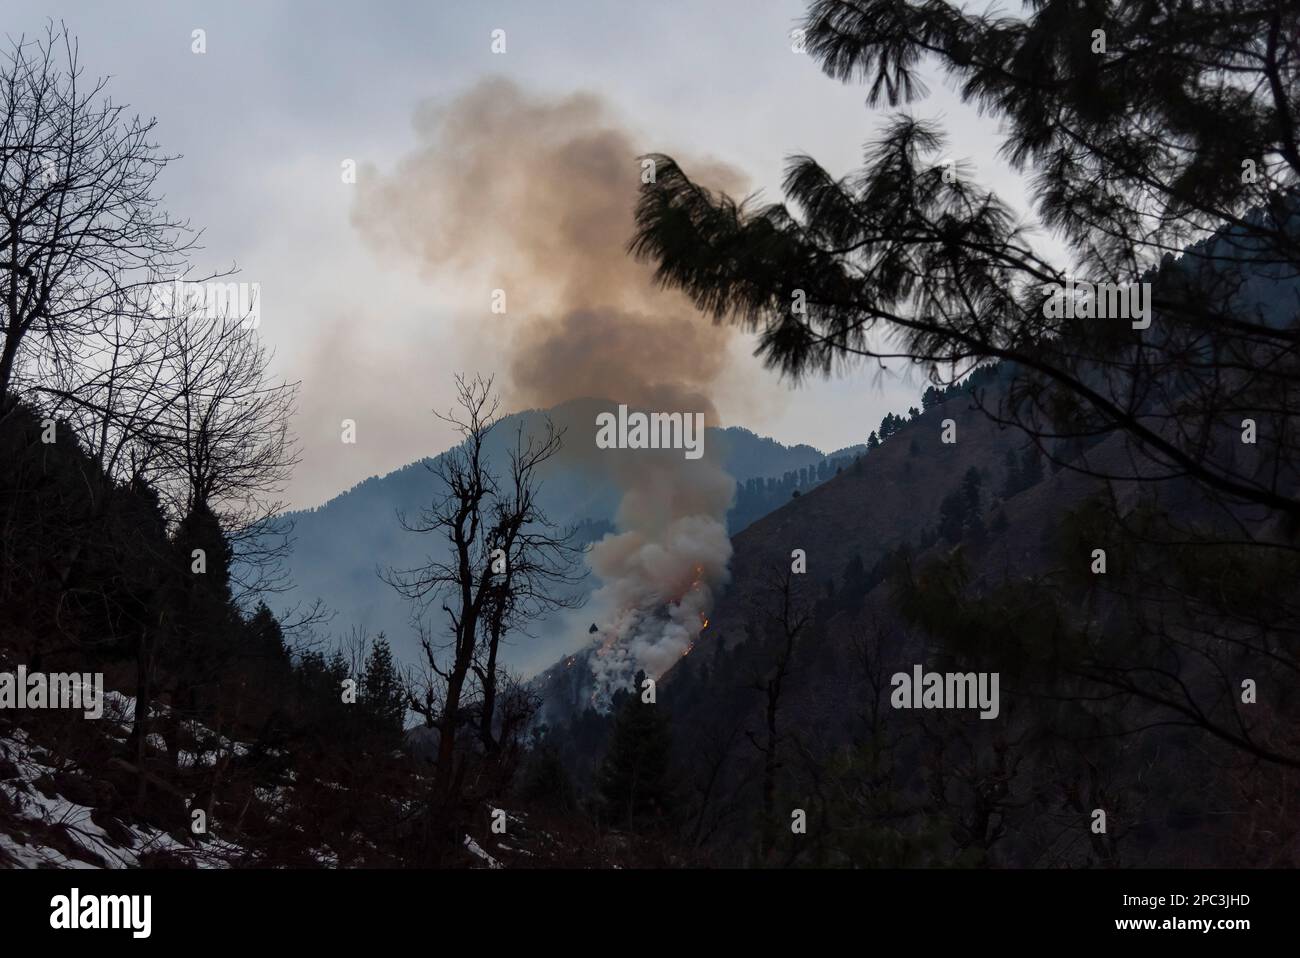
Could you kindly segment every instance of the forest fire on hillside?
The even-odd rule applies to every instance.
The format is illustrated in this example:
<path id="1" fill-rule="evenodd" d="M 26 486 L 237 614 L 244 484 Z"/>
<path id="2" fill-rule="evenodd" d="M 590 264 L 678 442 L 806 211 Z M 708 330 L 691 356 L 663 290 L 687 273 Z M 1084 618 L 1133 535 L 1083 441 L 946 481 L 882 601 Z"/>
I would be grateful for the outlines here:
<path id="1" fill-rule="evenodd" d="M 636 136 L 619 127 L 600 98 L 585 94 L 556 100 L 532 96 L 505 79 L 485 82 L 448 104 L 426 105 L 417 124 L 426 141 L 387 177 L 370 180 L 353 219 L 373 243 L 412 252 L 432 269 L 489 270 L 503 288 L 529 289 L 530 307 L 510 314 L 504 339 L 513 404 L 546 408 L 584 397 L 647 411 L 680 410 L 700 416 L 707 427 L 718 423 L 712 397 L 727 369 L 730 328 L 703 322 L 686 298 L 655 285 L 650 268 L 625 254 L 634 229 L 631 203 L 643 176 Z M 684 458 L 678 449 L 598 449 L 594 421 L 557 422 L 566 431 L 563 459 L 611 482 L 622 494 L 613 532 L 595 545 L 589 555 L 589 569 L 603 584 L 591 598 L 601 624 L 589 660 L 598 703 L 630 683 L 639 669 L 657 678 L 690 647 L 728 574 L 731 547 L 725 524 L 735 487 L 712 444 L 703 443 L 700 457 Z M 716 162 L 703 164 L 712 182 L 736 192 L 744 188 L 741 174 Z M 568 210 L 563 229 L 556 230 L 555 209 Z"/>
<path id="2" fill-rule="evenodd" d="M 647 542 L 631 531 L 606 538 L 592 549 L 592 569 L 608 583 L 595 594 L 593 601 L 611 606 L 611 614 L 603 619 L 610 624 L 598 632 L 596 649 L 590 660 L 594 683 L 592 701 L 598 708 L 606 706 L 615 690 L 629 687 L 639 669 L 650 677 L 659 678 L 692 648 L 706 624 L 718 589 L 727 583 L 731 544 L 721 523 L 707 516 L 692 516 L 675 522 L 664 542 Z M 679 568 L 678 557 L 691 558 L 692 579 L 682 584 Z M 617 578 L 608 579 L 603 569 L 617 573 Z"/>

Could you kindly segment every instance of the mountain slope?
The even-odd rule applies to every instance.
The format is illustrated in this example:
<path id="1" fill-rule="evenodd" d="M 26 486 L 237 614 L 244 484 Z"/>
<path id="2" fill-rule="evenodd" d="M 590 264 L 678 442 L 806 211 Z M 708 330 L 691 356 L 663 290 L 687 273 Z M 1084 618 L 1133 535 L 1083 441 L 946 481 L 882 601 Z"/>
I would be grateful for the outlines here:
<path id="1" fill-rule="evenodd" d="M 294 522 L 293 551 L 286 564 L 293 588 L 269 601 L 277 613 L 321 598 L 336 614 L 330 626 L 337 632 L 357 625 L 372 634 L 384 631 L 400 661 L 419 662 L 419 644 L 410 622 L 411 605 L 379 578 L 383 569 L 415 567 L 444 545 L 433 537 L 404 531 L 399 515 L 414 521 L 435 496 L 436 478 L 429 470 L 435 459 L 426 459 L 361 483 L 319 507 L 285 515 Z M 610 531 L 621 493 L 614 485 L 563 455 L 543 469 L 542 507 L 554 523 L 578 526 L 577 544 L 595 541 Z M 787 446 L 743 428 L 708 428 L 704 446 L 739 483 L 749 479 L 773 480 L 801 469 L 814 469 L 827 458 L 822 452 L 808 445 Z M 566 633 L 557 622 L 538 623 L 533 639 L 513 644 L 507 652 L 510 667 L 529 671 L 547 665 L 582 640 Z M 489 437 L 488 454 L 496 462 L 505 462 L 507 445 L 519 429 L 536 429 L 546 412 L 530 411 L 505 417 Z M 549 412 L 556 423 L 591 422 L 595 412 L 608 404 L 576 400 Z M 581 588 L 587 592 L 596 584 L 589 579 Z M 775 495 L 768 502 L 783 501 Z"/>
<path id="2" fill-rule="evenodd" d="M 693 648 L 658 682 L 658 703 L 670 711 L 685 815 L 700 836 L 753 864 L 752 842 L 764 807 L 765 749 L 774 728 L 779 754 L 771 793 L 778 822 L 800 809 L 836 836 L 834 853 L 864 864 L 1065 866 L 1113 863 L 1170 867 L 1292 863 L 1300 857 L 1300 835 L 1282 801 L 1287 776 L 1217 742 L 1149 701 L 1090 693 L 1076 700 L 1067 681 L 1045 697 L 1022 658 L 1027 634 L 1048 654 L 1068 654 L 1073 643 L 1125 642 L 1135 615 L 1160 615 L 1172 632 L 1195 626 L 1141 590 L 1137 609 L 1112 593 L 1092 568 L 1095 546 L 1108 548 L 1116 588 L 1123 594 L 1125 553 L 1119 541 L 1080 522 L 1107 484 L 1080 471 L 1046 469 L 1036 482 L 1008 484 L 1007 454 L 1020 457 L 1028 444 L 1022 433 L 996 424 L 961 393 L 927 410 L 842 474 L 777 509 L 733 537 L 732 580 Z M 607 733 L 585 701 L 584 650 L 544 672 L 537 682 L 576 779 L 586 781 L 599 761 Z M 998 674 L 1001 680 L 997 721 L 983 721 L 975 711 L 891 708 L 891 677 L 915 668 Z M 1137 519 L 1151 508 L 1203 528 L 1248 519 L 1222 516 L 1193 483 L 1175 479 L 1161 483 L 1115 482 L 1111 487 L 1117 513 Z M 782 663 L 781 598 L 774 586 L 791 567 L 796 549 L 806 556 L 806 573 L 793 575 L 796 603 L 809 617 L 781 674 L 778 708 L 770 713 L 772 683 Z M 1076 454 L 1098 473 L 1122 474 L 1131 454 L 1123 434 L 1112 434 Z M 941 532 L 946 501 L 959 494 L 973 469 L 981 489 L 978 509 L 952 537 Z M 1136 665 L 1172 669 L 1191 690 L 1213 677 L 1194 655 L 1182 662 L 1135 651 Z M 1243 830 L 1265 828 L 1278 835 L 1278 845 L 1242 854 Z M 763 857 L 806 854 L 798 839 L 786 833 Z M 1096 808 L 1110 815 L 1110 830 L 1101 836 L 1090 829 Z M 1250 672 L 1277 695 L 1279 675 Z M 955 423 L 956 443 L 942 443 L 943 421 Z M 937 632 L 944 623 L 958 623 L 954 635 Z"/>

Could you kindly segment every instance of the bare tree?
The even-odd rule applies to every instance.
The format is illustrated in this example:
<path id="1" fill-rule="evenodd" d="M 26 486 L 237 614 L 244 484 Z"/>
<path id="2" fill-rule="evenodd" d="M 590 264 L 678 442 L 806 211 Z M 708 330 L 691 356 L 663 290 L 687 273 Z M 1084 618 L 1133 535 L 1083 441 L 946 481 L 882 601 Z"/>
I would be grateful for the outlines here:
<path id="1" fill-rule="evenodd" d="M 264 546 L 283 504 L 275 497 L 298 459 L 288 427 L 296 387 L 270 379 L 268 354 L 245 319 L 183 299 L 172 301 L 153 295 L 150 337 L 126 337 L 102 379 L 86 379 L 100 392 L 87 388 L 59 391 L 54 398 L 98 420 L 99 447 L 107 464 L 128 450 L 132 474 L 157 494 L 178 555 L 165 561 L 167 587 L 158 591 L 147 619 L 133 633 L 136 655 L 136 711 L 133 740 L 140 761 L 156 696 L 170 691 L 172 727 L 183 710 L 182 695 L 193 709 L 198 688 L 211 686 L 227 662 L 214 658 L 204 634 L 222 620 L 224 605 L 238 592 L 257 592 L 256 570 L 269 566 L 287 547 L 287 533 L 275 544 Z M 171 686 L 159 690 L 157 679 L 163 656 L 170 661 Z M 254 574 L 240 579 L 234 559 L 237 552 Z"/>
<path id="2" fill-rule="evenodd" d="M 0 313 L 0 400 L 11 394 L 28 345 L 43 352 L 42 361 L 53 367 L 82 361 L 88 341 L 108 327 L 126 295 L 153 284 L 159 276 L 179 272 L 195 238 L 188 224 L 174 220 L 161 209 L 153 185 L 169 160 L 151 139 L 155 121 L 132 117 L 105 95 L 106 79 L 85 83 L 76 41 L 63 26 L 49 25 L 41 38 L 14 40 L 0 67 Z"/>
<path id="3" fill-rule="evenodd" d="M 743 723 L 737 721 L 725 726 L 714 726 L 704 730 L 696 741 L 690 758 L 691 782 L 697 794 L 688 839 L 691 846 L 698 849 L 704 847 L 716 832 L 742 810 L 744 795 L 753 774 L 747 770 L 730 772 L 729 765 L 736 756 L 734 747 L 739 740 Z"/>
<path id="4" fill-rule="evenodd" d="M 499 421 L 499 404 L 490 379 L 457 377 L 458 408 L 440 416 L 460 433 L 463 441 L 430 465 L 438 487 L 435 502 L 414 521 L 402 520 L 408 531 L 441 536 L 449 548 L 419 567 L 384 572 L 385 580 L 423 611 L 437 602 L 446 618 L 448 642 L 440 646 L 429 633 L 421 633 L 427 668 L 421 689 L 411 695 L 411 707 L 440 731 L 434 790 L 441 800 L 458 795 L 461 770 L 457 763 L 457 736 L 461 726 L 477 713 L 479 737 L 486 751 L 495 751 L 500 741 L 495 729 L 499 680 L 498 645 L 510 629 L 522 628 L 528 620 L 568 602 L 563 584 L 572 581 L 574 553 L 567 530 L 557 530 L 541 511 L 537 500 L 541 467 L 561 449 L 562 435 L 549 423 L 540 439 L 518 434 L 505 480 L 493 471 L 485 444 Z"/>
<path id="5" fill-rule="evenodd" d="M 501 675 L 498 650 L 504 636 L 515 630 L 526 630 L 529 623 L 549 611 L 578 605 L 579 599 L 570 589 L 580 576 L 574 573 L 580 549 L 573 547 L 571 530 L 557 530 L 544 516 L 537 501 L 540 490 L 539 469 L 561 450 L 562 434 L 548 418 L 540 436 L 525 435 L 522 424 L 518 427 L 505 476 L 496 488 L 491 508 L 490 553 L 502 567 L 489 590 L 483 620 L 480 653 L 473 667 L 483 693 L 479 736 L 487 753 L 497 752 L 500 743 L 494 732 L 498 686 Z"/>
<path id="6" fill-rule="evenodd" d="M 209 509 L 245 566 L 262 578 L 235 583 L 254 593 L 278 583 L 276 561 L 287 547 L 288 531 L 275 522 L 285 505 L 279 496 L 300 458 L 288 425 L 294 412 L 297 384 L 272 379 L 269 368 L 271 357 L 247 317 L 185 298 L 173 307 L 162 381 L 152 386 L 164 399 L 147 432 L 150 475 L 173 518 L 180 521 Z"/>
<path id="7" fill-rule="evenodd" d="M 764 696 L 764 731 L 761 738 L 746 730 L 750 742 L 763 756 L 762 796 L 763 814 L 760 855 L 765 860 L 775 846 L 776 834 L 775 805 L 776 778 L 781 765 L 779 752 L 785 736 L 779 729 L 781 702 L 785 682 L 790 673 L 797 643 L 812 617 L 808 605 L 798 594 L 793 571 L 787 567 L 773 575 L 767 587 L 770 624 L 775 629 L 776 653 L 771 664 L 764 673 L 754 678 L 750 687 Z"/>

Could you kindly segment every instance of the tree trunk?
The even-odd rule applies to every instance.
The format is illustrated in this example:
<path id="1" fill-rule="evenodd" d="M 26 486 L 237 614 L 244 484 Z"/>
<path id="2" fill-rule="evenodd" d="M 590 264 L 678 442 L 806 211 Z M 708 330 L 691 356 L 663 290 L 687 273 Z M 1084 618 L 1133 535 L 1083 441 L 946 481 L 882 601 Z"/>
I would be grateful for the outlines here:
<path id="1" fill-rule="evenodd" d="M 134 762 L 137 769 L 143 770 L 148 727 L 147 719 L 151 694 L 151 645 L 149 641 L 147 629 L 141 629 L 136 651 L 136 699 L 131 741 Z M 147 795 L 147 781 L 142 773 L 139 777 L 136 800 L 138 805 L 142 805 Z"/>
<path id="2" fill-rule="evenodd" d="M 438 756 L 434 782 L 435 792 L 440 798 L 450 798 L 454 781 L 454 764 L 456 732 L 459 719 L 459 702 L 469 665 L 457 662 L 449 677 L 443 712 L 439 725 L 440 732 Z"/>

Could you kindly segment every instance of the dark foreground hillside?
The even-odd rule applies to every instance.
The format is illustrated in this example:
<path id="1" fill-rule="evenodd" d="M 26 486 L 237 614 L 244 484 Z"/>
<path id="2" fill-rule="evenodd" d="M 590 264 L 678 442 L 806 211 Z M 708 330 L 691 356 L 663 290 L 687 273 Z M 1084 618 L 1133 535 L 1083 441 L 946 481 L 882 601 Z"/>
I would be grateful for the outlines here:
<path id="1" fill-rule="evenodd" d="M 500 776 L 469 789 L 463 806 L 430 816 L 428 764 L 404 743 L 405 688 L 385 642 L 371 643 L 360 657 L 291 641 L 265 606 L 247 614 L 235 606 L 223 566 L 224 537 L 195 518 L 169 532 L 148 487 L 109 482 L 65 422 L 56 424 L 55 442 L 42 442 L 47 420 L 33 408 L 10 405 L 0 416 L 0 672 L 104 673 L 103 715 L 92 719 L 75 710 L 6 707 L 0 715 L 0 867 L 342 867 L 431 864 L 468 866 L 664 862 L 669 851 L 570 820 L 543 801 L 533 806 L 509 793 L 509 771 L 522 761 L 517 752 L 503 761 Z M 499 806 L 510 810 L 509 839 L 490 832 L 490 812 Z M 191 552 L 201 542 L 213 560 L 202 576 L 192 573 Z"/>
<path id="2" fill-rule="evenodd" d="M 977 406 L 992 402 L 1008 376 L 1006 369 L 975 376 L 976 389 L 953 390 L 844 473 L 759 520 L 734 538 L 733 580 L 694 647 L 660 683 L 656 694 L 673 747 L 672 811 L 689 842 L 733 863 L 853 865 L 1132 866 L 1287 865 L 1300 858 L 1300 829 L 1285 800 L 1296 773 L 1261 759 L 1253 745 L 1290 737 L 1280 711 L 1291 698 L 1286 672 L 1261 670 L 1224 637 L 1199 656 L 1191 644 L 1156 647 L 1138 631 L 1153 616 L 1172 637 L 1193 636 L 1200 623 L 1185 597 L 1153 589 L 1143 563 L 1176 557 L 1184 587 L 1224 586 L 1239 570 L 1198 567 L 1190 557 L 1152 547 L 1165 523 L 1204 529 L 1246 519 L 1222 516 L 1187 483 L 1113 485 L 1113 507 L 1127 527 L 1107 525 L 1104 481 L 1053 463 L 1018 431 L 1000 428 Z M 920 665 L 926 671 L 999 673 L 1001 708 L 995 720 L 980 719 L 978 710 L 901 710 L 891 706 L 891 677 Z M 545 700 L 571 704 L 554 735 L 576 778 L 597 788 L 608 723 L 584 707 L 572 681 L 576 666 L 563 661 L 542 678 Z M 1052 458 L 1106 474 L 1128 454 L 1120 436 L 1089 445 L 1061 444 L 1047 450 Z M 1291 566 L 1259 567 L 1259 616 L 1267 617 L 1268 593 L 1285 597 Z M 1158 696 L 1125 676 L 1150 664 L 1188 697 Z M 1253 710 L 1230 694 L 1250 677 L 1270 703 Z M 1241 721 L 1249 740 L 1217 734 Z M 1094 572 L 1098 545 L 1108 552 L 1106 572 Z M 805 835 L 790 827 L 799 812 L 808 822 Z M 1105 832 L 1096 830 L 1097 811 L 1106 812 Z M 941 441 L 949 419 L 957 441 Z"/>

